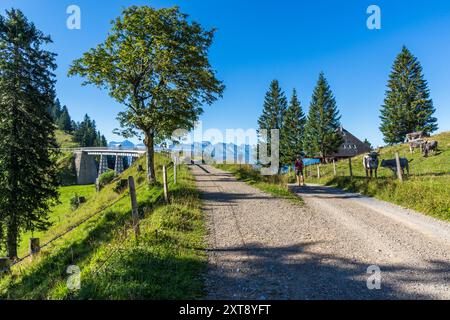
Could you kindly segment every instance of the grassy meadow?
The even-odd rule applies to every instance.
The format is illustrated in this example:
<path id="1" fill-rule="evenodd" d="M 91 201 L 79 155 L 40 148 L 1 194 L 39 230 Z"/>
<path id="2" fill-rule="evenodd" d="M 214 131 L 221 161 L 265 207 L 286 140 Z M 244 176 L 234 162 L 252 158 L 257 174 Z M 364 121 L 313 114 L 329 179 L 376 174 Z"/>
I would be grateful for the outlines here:
<path id="1" fill-rule="evenodd" d="M 450 132 L 445 132 L 428 139 L 439 141 L 439 150 L 436 155 L 431 155 L 427 158 L 423 157 L 418 149 L 412 155 L 407 144 L 383 148 L 381 151 L 380 164 L 382 159 L 395 159 L 395 151 L 410 161 L 410 175 L 404 177 L 404 182 L 400 183 L 390 169 L 378 168 L 378 179 L 366 179 L 365 173 L 362 162 L 363 156 L 354 157 L 352 164 L 354 179 L 349 178 L 349 165 L 347 160 L 336 163 L 337 174 L 335 177 L 332 164 L 320 165 L 321 178 L 317 179 L 317 166 L 308 167 L 307 171 L 308 175 L 306 182 L 323 184 L 350 191 L 356 192 L 373 197 L 424 213 L 443 220 L 450 220 Z"/>
<path id="2" fill-rule="evenodd" d="M 61 191 L 61 204 L 53 210 L 51 218 L 56 222 L 52 228 L 40 235 L 42 245 L 60 234 L 64 235 L 44 247 L 40 255 L 33 260 L 27 259 L 12 268 L 11 273 L 0 277 L 0 299 L 179 299 L 194 299 L 203 297 L 203 281 L 201 274 L 206 268 L 206 257 L 203 243 L 205 232 L 199 196 L 194 186 L 193 179 L 186 166 L 181 166 L 178 175 L 178 185 L 170 184 L 171 196 L 171 205 L 165 205 L 161 199 L 162 191 L 161 180 L 158 185 L 149 187 L 146 181 L 146 172 L 137 172 L 137 165 L 145 163 L 141 158 L 138 162 L 98 193 L 92 192 L 92 186 L 84 187 L 70 187 Z M 141 237 L 135 239 L 132 230 L 130 199 L 125 189 L 122 193 L 113 192 L 114 187 L 120 179 L 125 179 L 129 176 L 134 176 L 136 183 L 140 220 Z M 73 265 L 81 269 L 81 289 L 73 291 L 68 288 L 67 283 L 70 276 L 67 272 L 67 268 Z M 69 199 L 74 192 L 87 197 L 87 202 L 71 213 Z M 157 176 L 161 177 L 162 165 L 171 160 L 157 156 Z M 20 252 L 24 252 L 23 245 Z"/>

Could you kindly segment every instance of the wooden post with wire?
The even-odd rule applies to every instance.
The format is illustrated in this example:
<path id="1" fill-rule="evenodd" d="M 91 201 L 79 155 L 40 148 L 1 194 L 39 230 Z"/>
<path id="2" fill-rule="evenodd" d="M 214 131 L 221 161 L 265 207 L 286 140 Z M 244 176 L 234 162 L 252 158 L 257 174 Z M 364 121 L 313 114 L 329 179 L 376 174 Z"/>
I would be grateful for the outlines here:
<path id="1" fill-rule="evenodd" d="M 333 160 L 333 168 L 334 176 L 337 176 L 336 162 L 334 158 Z"/>
<path id="2" fill-rule="evenodd" d="M 163 177 L 164 191 L 164 195 L 165 201 L 168 205 L 170 200 L 169 197 L 168 183 L 167 166 L 163 166 Z"/>
<path id="3" fill-rule="evenodd" d="M 138 239 L 140 235 L 139 216 L 137 199 L 136 194 L 136 190 L 134 178 L 131 176 L 129 176 L 128 181 L 130 197 L 131 201 L 132 211 L 132 218 L 134 234 L 135 234 L 135 238 Z"/>
<path id="4" fill-rule="evenodd" d="M 29 245 L 29 252 L 31 257 L 33 258 L 37 255 L 38 255 L 41 249 L 40 244 L 40 239 L 38 238 L 30 238 Z"/>
<path id="5" fill-rule="evenodd" d="M 397 151 L 395 154 L 396 163 L 397 173 L 398 178 L 400 182 L 403 182 L 403 178 L 401 165 L 400 160 L 399 154 Z"/>
<path id="6" fill-rule="evenodd" d="M 177 172 L 178 160 L 175 156 L 174 163 L 174 183 L 176 186 L 177 182 Z"/>
<path id="7" fill-rule="evenodd" d="M 11 260 L 8 258 L 4 257 L 0 257 L 0 274 L 9 272 L 11 267 Z"/>
<path id="8" fill-rule="evenodd" d="M 352 158 L 349 158 L 349 167 L 350 177 L 353 178 L 353 174 L 352 163 Z"/>

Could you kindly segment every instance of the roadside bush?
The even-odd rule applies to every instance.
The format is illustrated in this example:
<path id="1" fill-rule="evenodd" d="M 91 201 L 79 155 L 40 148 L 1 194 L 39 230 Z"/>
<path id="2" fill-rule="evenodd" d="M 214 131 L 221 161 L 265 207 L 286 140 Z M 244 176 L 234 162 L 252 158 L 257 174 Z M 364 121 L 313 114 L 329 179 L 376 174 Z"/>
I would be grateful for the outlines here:
<path id="1" fill-rule="evenodd" d="M 86 198 L 83 196 L 78 196 L 76 193 L 70 200 L 71 209 L 74 211 L 79 208 L 80 205 L 86 202 Z"/>
<path id="2" fill-rule="evenodd" d="M 102 188 L 109 184 L 115 179 L 116 175 L 115 171 L 111 170 L 110 170 L 100 175 L 98 182 L 100 188 Z"/>
<path id="3" fill-rule="evenodd" d="M 115 185 L 113 189 L 114 192 L 119 193 L 123 192 L 128 186 L 128 180 L 126 179 L 120 179 Z"/>

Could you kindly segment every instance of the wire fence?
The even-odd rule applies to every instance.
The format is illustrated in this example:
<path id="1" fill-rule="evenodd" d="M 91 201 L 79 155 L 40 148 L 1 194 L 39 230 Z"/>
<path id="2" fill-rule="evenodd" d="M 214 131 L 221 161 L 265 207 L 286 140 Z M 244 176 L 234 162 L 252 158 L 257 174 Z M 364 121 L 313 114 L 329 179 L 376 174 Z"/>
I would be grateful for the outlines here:
<path id="1" fill-rule="evenodd" d="M 88 221 L 111 208 L 124 199 L 130 196 L 130 191 L 127 191 L 122 195 L 106 206 L 98 210 L 71 226 L 63 232 L 57 235 L 38 247 L 41 249 L 45 248 L 78 228 Z M 19 265 L 27 259 L 32 257 L 33 255 L 31 252 L 26 255 L 12 262 L 6 267 L 0 270 L 0 275 L 5 273 L 15 266 Z M 156 203 L 161 200 L 164 194 L 164 190 L 160 190 L 155 197 L 152 202 Z M 168 178 L 168 186 L 173 185 L 172 180 L 174 180 L 175 171 L 173 169 L 171 174 Z M 174 168 L 174 163 L 172 162 L 166 166 L 167 170 Z M 142 189 L 146 184 L 142 184 L 135 190 L 137 191 Z M 125 226 L 126 230 L 128 230 L 129 226 Z M 114 252 L 110 255 L 113 256 Z M 124 233 L 127 235 L 127 232 Z"/>

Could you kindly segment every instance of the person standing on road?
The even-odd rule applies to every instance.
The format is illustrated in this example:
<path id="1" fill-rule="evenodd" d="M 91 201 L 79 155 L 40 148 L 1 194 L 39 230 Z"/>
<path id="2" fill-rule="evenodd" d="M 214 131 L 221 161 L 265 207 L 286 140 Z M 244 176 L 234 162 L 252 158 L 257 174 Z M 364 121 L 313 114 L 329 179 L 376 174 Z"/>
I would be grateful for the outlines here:
<path id="1" fill-rule="evenodd" d="M 299 187 L 304 186 L 305 186 L 304 173 L 303 174 L 304 166 L 303 161 L 301 157 L 298 157 L 295 162 L 295 170 L 297 178 L 298 185 Z"/>

